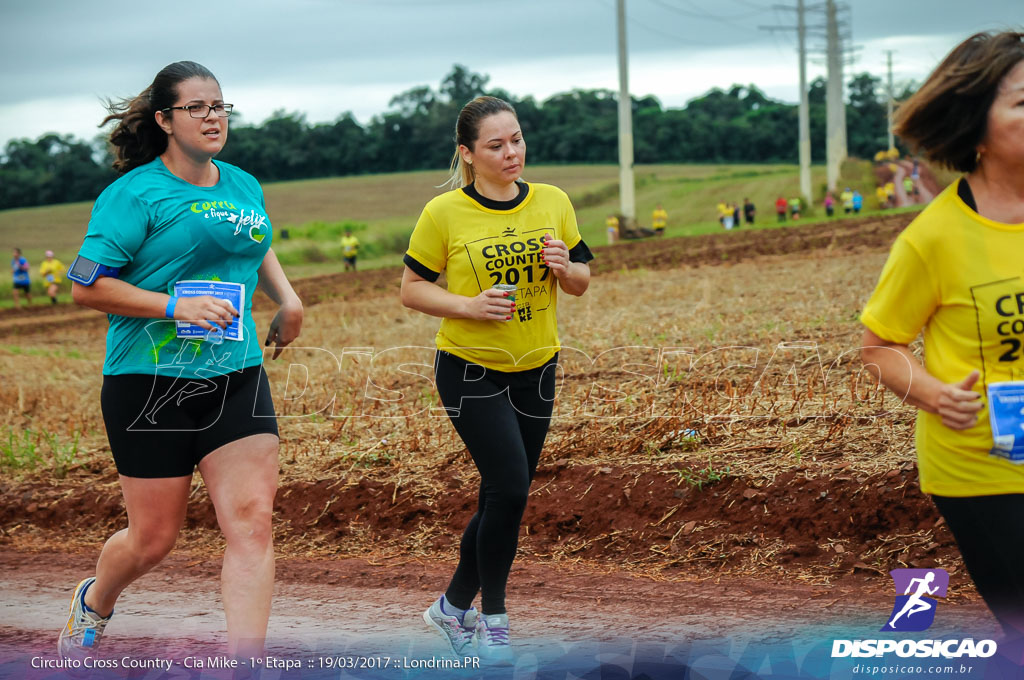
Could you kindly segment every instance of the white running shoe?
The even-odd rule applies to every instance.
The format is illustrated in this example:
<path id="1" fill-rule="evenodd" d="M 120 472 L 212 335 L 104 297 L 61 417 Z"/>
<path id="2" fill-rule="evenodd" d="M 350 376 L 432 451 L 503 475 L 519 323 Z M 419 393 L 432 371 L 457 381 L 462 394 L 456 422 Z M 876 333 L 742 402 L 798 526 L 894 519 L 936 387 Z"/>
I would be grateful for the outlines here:
<path id="1" fill-rule="evenodd" d="M 447 643 L 454 656 L 463 657 L 473 642 L 478 616 L 477 610 L 472 607 L 465 612 L 462 621 L 455 615 L 444 611 L 443 596 L 431 605 L 423 614 L 423 618 L 427 625 L 438 631 Z"/>
<path id="2" fill-rule="evenodd" d="M 58 639 L 58 653 L 63 658 L 75 658 L 82 659 L 92 655 L 98 646 L 106 626 L 112 616 L 102 617 L 97 614 L 86 611 L 83 600 L 86 589 L 96 581 L 95 577 L 89 577 L 80 582 L 73 593 L 69 609 L 69 618 Z"/>
<path id="3" fill-rule="evenodd" d="M 482 660 L 495 665 L 511 665 L 514 661 L 514 656 L 511 646 L 509 631 L 509 623 L 507 614 L 496 614 L 494 615 L 481 615 L 476 629 L 477 651 Z"/>

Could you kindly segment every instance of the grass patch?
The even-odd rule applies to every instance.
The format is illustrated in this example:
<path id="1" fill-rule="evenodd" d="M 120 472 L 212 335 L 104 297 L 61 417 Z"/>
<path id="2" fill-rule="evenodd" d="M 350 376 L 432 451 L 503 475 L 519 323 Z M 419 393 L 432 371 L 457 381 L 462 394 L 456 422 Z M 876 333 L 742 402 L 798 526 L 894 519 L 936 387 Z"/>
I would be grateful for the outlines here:
<path id="1" fill-rule="evenodd" d="M 65 476 L 69 467 L 78 461 L 80 433 L 76 431 L 66 438 L 45 430 L 18 429 L 8 425 L 0 438 L 0 467 L 17 471 L 34 470 L 40 467 L 49 467 L 55 476 L 60 478 Z"/>

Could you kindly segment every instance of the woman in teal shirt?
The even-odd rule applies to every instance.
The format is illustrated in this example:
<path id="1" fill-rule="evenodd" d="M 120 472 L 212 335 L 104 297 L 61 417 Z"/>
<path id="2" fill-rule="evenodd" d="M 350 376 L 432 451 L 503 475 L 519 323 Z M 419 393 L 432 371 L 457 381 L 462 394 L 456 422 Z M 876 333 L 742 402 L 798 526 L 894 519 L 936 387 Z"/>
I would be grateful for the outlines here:
<path id="1" fill-rule="evenodd" d="M 122 174 L 95 202 L 87 234 L 70 274 L 75 302 L 108 313 L 109 321 L 101 405 L 128 515 L 128 527 L 114 534 L 103 547 L 94 576 L 83 580 L 75 590 L 59 644 L 61 655 L 84 658 L 94 651 L 113 612 L 116 599 L 129 584 L 160 562 L 173 546 L 184 519 L 194 469 L 201 472 L 226 540 L 221 587 L 228 631 L 228 653 L 239 658 L 261 653 L 269 616 L 274 570 L 271 518 L 278 473 L 277 426 L 251 311 L 251 297 L 257 286 L 280 306 L 264 343 L 275 343 L 274 358 L 299 335 L 304 310 L 271 248 L 272 233 L 259 183 L 244 171 L 214 159 L 226 142 L 231 105 L 224 102 L 218 81 L 206 68 L 193 62 L 177 62 L 164 68 L 138 97 L 112 106 L 107 121 L 118 121 L 110 139 L 116 150 L 115 169 Z M 236 295 L 195 294 L 196 290 L 231 289 Z"/>

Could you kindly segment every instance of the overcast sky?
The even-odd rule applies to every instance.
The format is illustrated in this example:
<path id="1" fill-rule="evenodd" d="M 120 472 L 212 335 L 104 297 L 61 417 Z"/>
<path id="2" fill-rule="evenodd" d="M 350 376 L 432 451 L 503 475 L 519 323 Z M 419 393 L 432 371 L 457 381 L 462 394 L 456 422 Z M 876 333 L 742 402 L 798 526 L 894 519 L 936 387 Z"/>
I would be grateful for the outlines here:
<path id="1" fill-rule="evenodd" d="M 51 131 L 91 138 L 104 114 L 100 98 L 136 95 L 166 63 L 186 59 L 200 61 L 218 76 L 225 96 L 249 122 L 260 122 L 277 109 L 305 112 L 310 122 L 329 121 L 348 110 L 362 123 L 388 108 L 390 97 L 419 84 L 436 88 L 455 62 L 491 77 L 490 86 L 540 99 L 576 88 L 618 88 L 614 0 L 218 0 L 209 2 L 81 0 L 0 0 L 0 145 L 12 138 L 34 138 Z M 796 102 L 798 74 L 794 31 L 765 31 L 762 26 L 795 25 L 795 12 L 776 8 L 797 0 L 627 0 L 631 93 L 657 96 L 665 107 L 679 107 L 712 87 L 754 83 L 775 98 Z M 846 16 L 856 52 L 848 71 L 885 75 L 885 50 L 894 49 L 894 80 L 921 80 L 949 49 L 973 31 L 1024 26 L 1024 0 L 853 0 Z M 809 36 L 810 48 L 823 47 L 822 29 Z M 824 15 L 809 12 L 808 25 L 821 27 Z M 824 72 L 823 64 L 809 64 L 809 79 Z"/>

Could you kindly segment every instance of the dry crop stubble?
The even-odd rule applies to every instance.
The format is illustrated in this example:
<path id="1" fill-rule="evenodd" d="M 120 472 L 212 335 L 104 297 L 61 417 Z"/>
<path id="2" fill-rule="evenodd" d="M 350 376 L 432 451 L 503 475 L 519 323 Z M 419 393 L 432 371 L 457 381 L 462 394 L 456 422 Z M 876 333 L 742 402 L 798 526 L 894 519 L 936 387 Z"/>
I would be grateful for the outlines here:
<path id="1" fill-rule="evenodd" d="M 956 555 L 922 500 L 898 517 L 885 507 L 916 493 L 911 438 L 913 411 L 883 391 L 863 372 L 857 352 L 861 329 L 856 317 L 884 262 L 884 251 L 815 250 L 710 266 L 610 272 L 595 277 L 586 297 L 560 297 L 563 380 L 554 420 L 524 522 L 521 550 L 536 559 L 609 565 L 674 578 L 695 573 L 789 571 L 816 583 L 856 569 L 878 572 L 910 562 L 952 565 Z M 276 533 L 282 554 L 449 559 L 475 502 L 476 473 L 429 383 L 432 344 L 439 320 L 402 308 L 395 284 L 345 299 L 324 289 L 321 303 L 308 305 L 301 344 L 267 365 L 280 418 L 282 471 Z M 18 337 L 18 343 L 54 354 L 74 341 L 87 358 L 71 359 L 0 352 L 0 364 L 12 379 L 0 402 L 15 427 L 77 428 L 85 433 L 78 467 L 49 495 L 42 490 L 55 484 L 46 468 L 12 471 L 3 496 L 11 500 L 30 489 L 55 511 L 52 520 L 24 517 L 18 533 L 8 529 L 16 519 L 8 512 L 0 541 L 23 545 L 45 540 L 47 522 L 61 518 L 60 507 L 97 476 L 112 482 L 98 406 L 102 337 L 80 340 L 61 329 Z M 204 506 L 191 510 L 183 544 L 199 551 L 219 542 L 211 510 Z M 74 529 L 94 542 L 121 520 L 114 508 L 101 521 Z M 257 328 L 265 329 L 271 315 L 263 309 L 256 311 Z M 59 369 L 64 384 L 39 379 Z"/>

